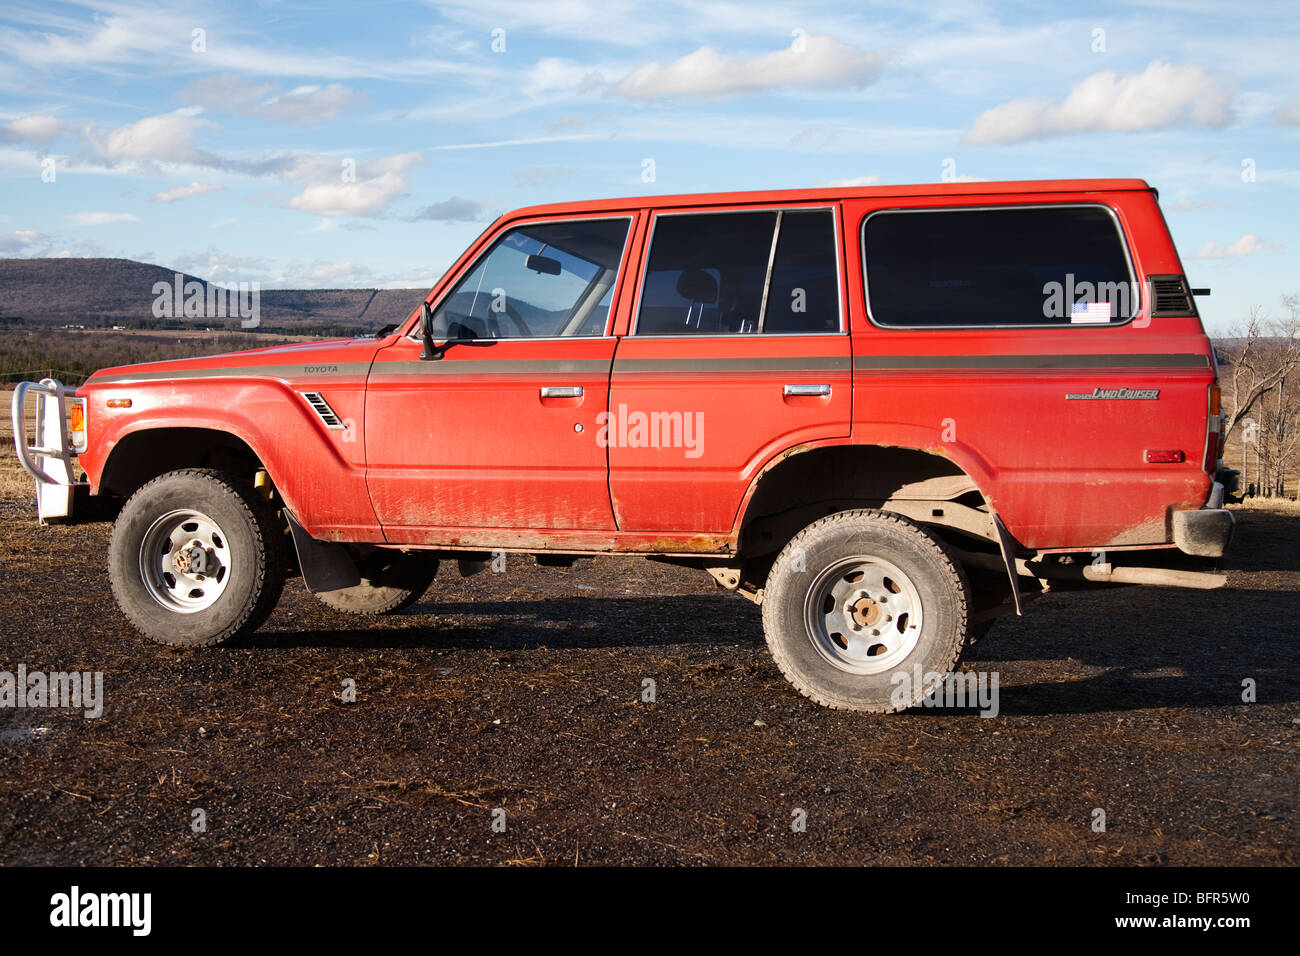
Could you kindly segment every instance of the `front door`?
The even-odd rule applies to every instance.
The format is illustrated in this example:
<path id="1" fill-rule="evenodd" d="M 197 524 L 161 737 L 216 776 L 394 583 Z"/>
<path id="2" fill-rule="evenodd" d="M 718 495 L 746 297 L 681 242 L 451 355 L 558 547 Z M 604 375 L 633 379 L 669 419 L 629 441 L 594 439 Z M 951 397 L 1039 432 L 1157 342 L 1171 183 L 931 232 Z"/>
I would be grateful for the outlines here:
<path id="1" fill-rule="evenodd" d="M 596 440 L 598 415 L 607 408 L 609 374 L 616 343 L 609 330 L 621 267 L 634 216 L 620 215 L 596 219 L 549 219 L 504 227 L 441 299 L 432 315 L 434 339 L 447 345 L 441 358 L 422 361 L 418 330 L 379 352 L 370 374 L 366 407 L 367 481 L 374 507 L 389 542 L 456 545 L 469 529 L 613 530 L 615 526 L 608 493 L 606 449 Z"/>

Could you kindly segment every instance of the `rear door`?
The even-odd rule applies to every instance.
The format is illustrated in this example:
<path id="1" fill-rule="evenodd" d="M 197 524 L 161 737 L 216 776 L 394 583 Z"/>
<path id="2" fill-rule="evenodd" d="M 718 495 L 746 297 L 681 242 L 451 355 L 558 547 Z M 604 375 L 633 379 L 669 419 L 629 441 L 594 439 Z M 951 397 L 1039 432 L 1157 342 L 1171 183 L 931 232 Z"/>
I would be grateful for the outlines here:
<path id="1" fill-rule="evenodd" d="M 404 337 L 378 354 L 369 379 L 366 412 L 368 487 L 387 540 L 397 543 L 456 544 L 466 529 L 613 530 L 614 522 L 608 494 L 606 450 L 595 441 L 598 415 L 607 408 L 609 374 L 616 341 L 610 333 L 622 262 L 637 216 L 621 214 L 531 221 L 505 226 L 441 299 L 432 315 L 435 341 L 453 340 L 441 359 L 421 361 L 419 335 Z"/>
<path id="2" fill-rule="evenodd" d="M 800 443 L 849 435 L 852 403 L 850 341 L 846 329 L 837 211 L 831 204 L 710 210 L 668 209 L 654 215 L 631 332 L 620 341 L 613 368 L 609 407 L 601 438 L 609 448 L 610 490 L 620 531 L 730 532 L 750 481 L 774 455 Z"/>

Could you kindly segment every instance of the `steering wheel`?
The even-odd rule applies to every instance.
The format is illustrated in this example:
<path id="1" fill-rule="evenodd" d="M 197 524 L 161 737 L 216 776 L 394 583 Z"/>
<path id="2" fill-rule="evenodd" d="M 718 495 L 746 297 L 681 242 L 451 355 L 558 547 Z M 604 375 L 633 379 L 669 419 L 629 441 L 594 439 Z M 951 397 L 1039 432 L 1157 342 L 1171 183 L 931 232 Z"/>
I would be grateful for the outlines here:
<path id="1" fill-rule="evenodd" d="M 532 332 L 524 322 L 519 314 L 509 302 L 502 302 L 504 314 L 513 322 L 517 329 L 520 337 L 532 337 Z M 491 328 L 495 337 L 499 337 L 495 333 L 499 332 L 499 325 L 495 317 L 490 317 Z"/>

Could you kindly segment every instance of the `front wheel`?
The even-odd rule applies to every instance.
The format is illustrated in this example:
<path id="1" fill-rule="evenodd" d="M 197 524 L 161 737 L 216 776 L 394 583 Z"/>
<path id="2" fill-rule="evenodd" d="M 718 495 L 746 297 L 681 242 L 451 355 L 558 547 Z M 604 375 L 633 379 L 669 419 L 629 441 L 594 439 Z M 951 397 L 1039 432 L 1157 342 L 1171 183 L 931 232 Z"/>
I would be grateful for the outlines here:
<path id="1" fill-rule="evenodd" d="M 109 580 L 120 608 L 137 630 L 158 643 L 191 647 L 212 645 L 253 631 L 265 621 L 277 603 L 284 582 L 284 534 L 267 502 L 249 485 L 217 470 L 190 469 L 167 473 L 141 486 L 124 506 L 115 523 L 109 549 Z"/>
<path id="2" fill-rule="evenodd" d="M 763 622 L 769 648 L 780 670 L 798 691 L 818 703 L 831 708 L 886 713 L 905 709 L 920 703 L 934 674 L 943 679 L 958 661 L 967 627 L 969 588 L 962 570 L 938 541 L 904 518 L 874 510 L 852 510 L 827 516 L 806 527 L 787 544 L 772 566 L 763 597 Z"/>

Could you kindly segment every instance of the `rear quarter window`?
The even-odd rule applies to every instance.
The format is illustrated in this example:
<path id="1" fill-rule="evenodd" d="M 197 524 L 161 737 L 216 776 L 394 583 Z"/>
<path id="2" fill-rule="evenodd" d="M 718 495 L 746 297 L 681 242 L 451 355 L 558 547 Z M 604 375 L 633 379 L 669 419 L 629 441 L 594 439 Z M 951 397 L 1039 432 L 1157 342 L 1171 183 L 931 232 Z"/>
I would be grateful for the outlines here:
<path id="1" fill-rule="evenodd" d="M 1077 327 L 1122 324 L 1138 313 L 1139 298 L 1126 246 L 1117 221 L 1109 209 L 1099 205 L 1062 205 L 982 209 L 888 210 L 868 214 L 861 229 L 869 316 L 876 325 L 889 328 Z"/>

